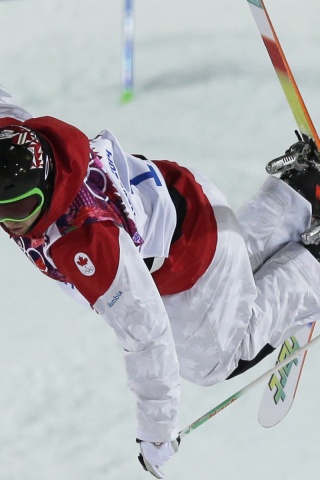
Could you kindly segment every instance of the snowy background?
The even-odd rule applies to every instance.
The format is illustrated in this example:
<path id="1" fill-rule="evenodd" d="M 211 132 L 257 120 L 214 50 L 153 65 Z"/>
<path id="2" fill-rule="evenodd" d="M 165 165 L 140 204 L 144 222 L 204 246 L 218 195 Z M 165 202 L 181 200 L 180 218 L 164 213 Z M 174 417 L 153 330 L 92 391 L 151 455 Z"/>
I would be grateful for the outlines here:
<path id="1" fill-rule="evenodd" d="M 265 178 L 264 167 L 267 161 L 281 154 L 294 140 L 294 121 L 245 0 L 136 0 L 135 98 L 131 104 L 120 104 L 122 0 L 8 0 L 0 2 L 0 82 L 14 94 L 16 102 L 37 115 L 52 115 L 74 124 L 91 137 L 106 127 L 115 133 L 126 151 L 144 154 L 150 158 L 168 158 L 202 170 L 223 190 L 235 209 L 250 196 Z M 98 316 L 78 306 L 35 269 L 6 236 L 0 237 L 1 287 L 0 372 L 0 480 L 137 480 L 149 478 L 136 461 L 134 401 L 127 389 L 121 351 L 113 333 Z M 264 386 L 257 388 L 186 438 L 178 454 L 165 469 L 167 479 L 268 480 L 317 478 L 319 467 L 320 378 L 319 351 L 310 352 L 294 407 L 286 419 L 276 428 L 265 430 L 257 422 L 258 406 Z M 267 5 L 287 57 L 315 124 L 320 129 L 319 0 L 266 0 Z M 205 389 L 183 382 L 181 429 L 274 364 L 272 356 L 246 375 L 212 388 Z"/>

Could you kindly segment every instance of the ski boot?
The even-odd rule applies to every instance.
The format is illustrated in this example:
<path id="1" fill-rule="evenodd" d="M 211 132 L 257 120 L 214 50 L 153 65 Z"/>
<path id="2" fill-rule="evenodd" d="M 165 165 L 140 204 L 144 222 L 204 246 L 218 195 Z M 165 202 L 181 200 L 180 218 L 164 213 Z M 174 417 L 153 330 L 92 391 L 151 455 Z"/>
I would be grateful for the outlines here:
<path id="1" fill-rule="evenodd" d="M 269 162 L 266 167 L 267 174 L 280 174 L 280 179 L 288 184 L 310 202 L 312 209 L 312 218 L 311 225 L 307 231 L 302 234 L 302 242 L 306 247 L 317 259 L 320 263 L 320 154 L 313 139 L 305 135 L 301 136 L 296 130 L 298 141 L 289 148 L 284 155 Z"/>

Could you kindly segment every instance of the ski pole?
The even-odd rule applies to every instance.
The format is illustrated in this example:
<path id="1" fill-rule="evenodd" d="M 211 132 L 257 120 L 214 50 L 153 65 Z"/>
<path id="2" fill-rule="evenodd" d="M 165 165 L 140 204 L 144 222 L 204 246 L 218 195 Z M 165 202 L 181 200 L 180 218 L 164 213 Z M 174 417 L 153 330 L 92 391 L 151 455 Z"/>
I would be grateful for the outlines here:
<path id="1" fill-rule="evenodd" d="M 133 95 L 133 54 L 134 32 L 134 17 L 133 0 L 124 0 L 123 28 L 123 42 L 122 65 L 122 101 L 126 103 L 132 99 Z"/>
<path id="2" fill-rule="evenodd" d="M 305 352 L 320 342 L 320 334 L 311 341 L 296 350 L 282 361 L 276 364 L 276 366 L 271 369 L 267 371 L 244 387 L 232 395 L 189 425 L 185 428 L 179 432 L 178 438 L 182 439 L 184 437 L 208 421 L 248 392 L 271 375 L 276 372 L 290 363 L 303 353 Z"/>

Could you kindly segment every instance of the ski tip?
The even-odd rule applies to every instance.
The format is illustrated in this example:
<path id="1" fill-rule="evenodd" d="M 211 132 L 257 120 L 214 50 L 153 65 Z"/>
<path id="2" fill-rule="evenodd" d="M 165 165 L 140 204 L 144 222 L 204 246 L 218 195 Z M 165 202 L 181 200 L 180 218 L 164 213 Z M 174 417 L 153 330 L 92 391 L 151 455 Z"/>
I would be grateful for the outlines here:
<path id="1" fill-rule="evenodd" d="M 264 428 L 271 428 L 277 426 L 285 417 L 289 411 L 292 405 L 293 401 L 292 401 L 287 404 L 286 407 L 285 411 L 280 412 L 276 415 L 270 411 L 266 410 L 259 410 L 258 417 L 258 421 L 260 425 Z"/>

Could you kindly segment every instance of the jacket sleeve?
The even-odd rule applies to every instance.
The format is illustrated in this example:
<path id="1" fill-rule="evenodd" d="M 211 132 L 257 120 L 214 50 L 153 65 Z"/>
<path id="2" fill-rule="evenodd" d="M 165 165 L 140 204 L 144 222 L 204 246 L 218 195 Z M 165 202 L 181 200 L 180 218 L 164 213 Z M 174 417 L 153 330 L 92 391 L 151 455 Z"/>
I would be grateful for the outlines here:
<path id="1" fill-rule="evenodd" d="M 9 92 L 0 84 L 0 118 L 9 117 L 22 121 L 32 118 L 32 115 L 24 109 L 13 103 L 12 98 Z"/>
<path id="2" fill-rule="evenodd" d="M 151 276 L 131 238 L 122 228 L 119 229 L 110 222 L 89 224 L 64 236 L 52 246 L 51 256 L 56 266 L 104 318 L 114 330 L 121 343 L 123 348 L 129 387 L 134 393 L 137 399 L 137 438 L 148 441 L 170 441 L 177 437 L 180 385 L 179 368 L 171 328 L 167 314 L 160 296 Z"/>

